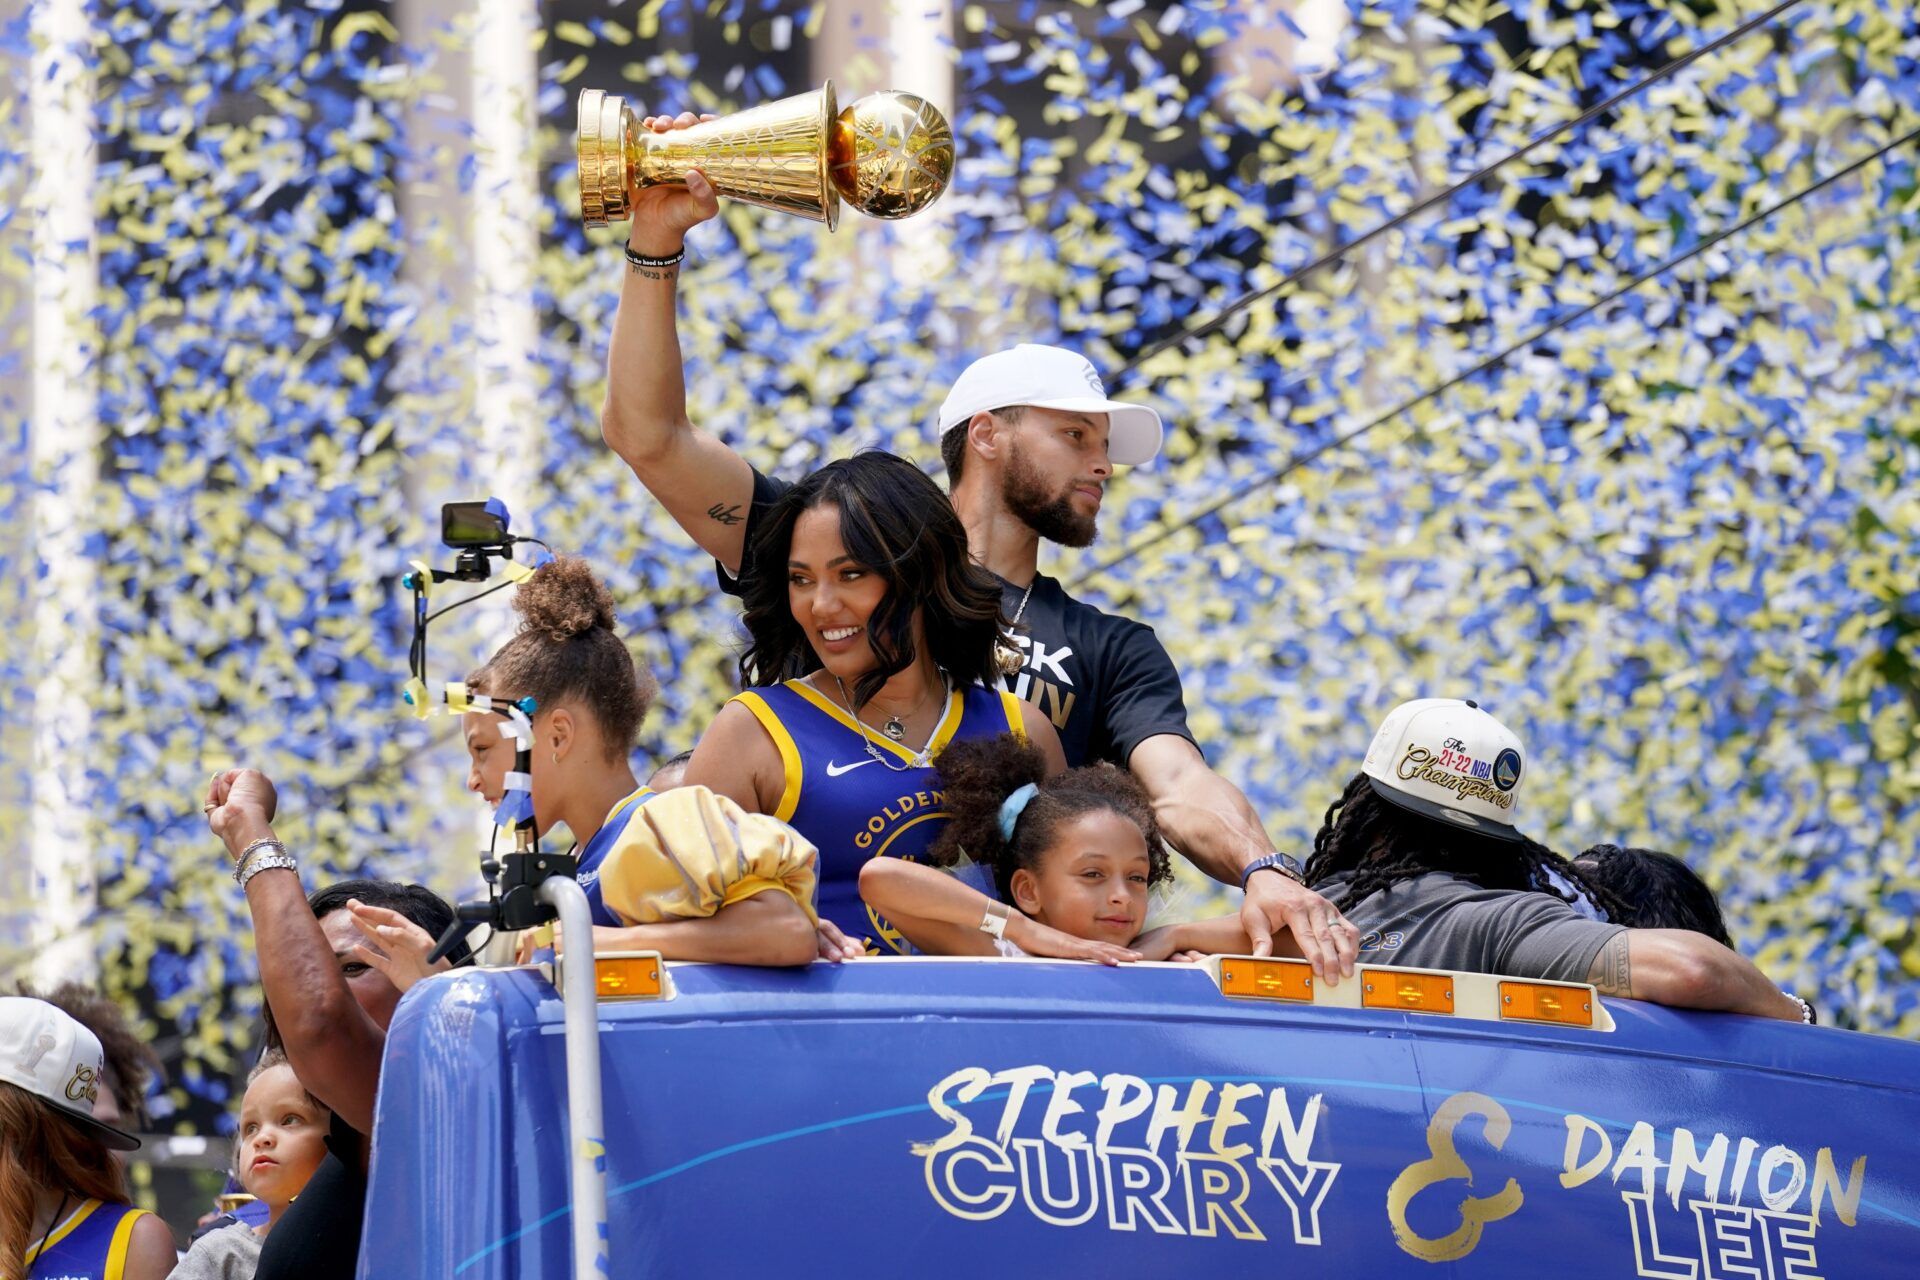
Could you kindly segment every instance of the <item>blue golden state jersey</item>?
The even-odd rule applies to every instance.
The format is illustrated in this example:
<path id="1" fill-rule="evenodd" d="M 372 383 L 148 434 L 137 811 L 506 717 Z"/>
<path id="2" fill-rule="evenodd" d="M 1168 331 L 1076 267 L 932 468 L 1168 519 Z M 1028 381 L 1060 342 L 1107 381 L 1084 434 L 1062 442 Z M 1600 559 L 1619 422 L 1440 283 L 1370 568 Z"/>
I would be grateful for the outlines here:
<path id="1" fill-rule="evenodd" d="M 134 1223 L 147 1212 L 130 1206 L 89 1199 L 49 1232 L 44 1242 L 34 1242 L 24 1254 L 27 1280 L 118 1280 L 122 1278 Z"/>
<path id="2" fill-rule="evenodd" d="M 658 794 L 644 785 L 616 804 L 599 830 L 592 838 L 574 852 L 577 862 L 576 876 L 588 899 L 594 925 L 617 926 L 626 923 L 605 905 L 599 883 L 599 866 L 618 841 L 634 811 Z"/>
<path id="3" fill-rule="evenodd" d="M 911 947 L 892 926 L 866 905 L 858 893 L 859 868 L 872 857 L 891 856 L 920 860 L 947 817 L 936 768 L 911 766 L 915 753 L 863 728 L 846 710 L 801 680 L 744 692 L 733 699 L 751 710 L 778 748 L 784 765 L 785 788 L 774 816 L 789 823 L 820 850 L 817 912 L 874 952 L 907 953 Z M 949 742 L 1022 733 L 1021 704 L 1012 694 L 975 685 L 953 691 L 929 752 L 935 758 Z M 883 758 L 877 761 L 866 749 L 869 742 Z"/>

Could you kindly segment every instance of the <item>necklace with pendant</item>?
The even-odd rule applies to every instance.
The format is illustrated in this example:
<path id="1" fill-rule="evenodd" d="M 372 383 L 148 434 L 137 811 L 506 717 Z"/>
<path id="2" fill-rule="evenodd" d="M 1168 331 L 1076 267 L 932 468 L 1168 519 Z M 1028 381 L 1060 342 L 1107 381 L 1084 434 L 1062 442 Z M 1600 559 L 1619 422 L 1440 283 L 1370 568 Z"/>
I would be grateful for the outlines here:
<path id="1" fill-rule="evenodd" d="M 893 772 L 903 772 L 926 767 L 931 763 L 933 743 L 945 718 L 945 714 L 936 717 L 927 739 L 908 762 L 898 763 L 887 754 L 879 751 L 872 737 L 872 730 L 859 718 L 840 678 L 834 676 L 842 704 L 861 732 L 863 746 L 868 756 Z M 881 731 L 890 741 L 899 742 L 904 735 L 905 728 L 899 717 L 893 715 Z M 943 705 L 950 702 L 952 694 L 952 683 L 942 672 Z"/>
<path id="2" fill-rule="evenodd" d="M 903 742 L 905 737 L 905 728 L 903 717 L 897 713 L 890 713 L 881 730 L 888 738 L 895 742 Z M 907 714 L 912 715 L 918 714 L 926 704 L 925 697 Z M 842 683 L 841 692 L 844 700 L 846 694 Z"/>
<path id="3" fill-rule="evenodd" d="M 1008 630 L 1002 633 L 995 645 L 995 659 L 997 668 L 1003 676 L 1011 677 L 1017 674 L 1025 664 L 1025 655 L 1012 638 L 1012 629 L 1018 626 L 1031 595 L 1034 580 L 1030 580 L 1016 612 L 1010 621 Z"/>

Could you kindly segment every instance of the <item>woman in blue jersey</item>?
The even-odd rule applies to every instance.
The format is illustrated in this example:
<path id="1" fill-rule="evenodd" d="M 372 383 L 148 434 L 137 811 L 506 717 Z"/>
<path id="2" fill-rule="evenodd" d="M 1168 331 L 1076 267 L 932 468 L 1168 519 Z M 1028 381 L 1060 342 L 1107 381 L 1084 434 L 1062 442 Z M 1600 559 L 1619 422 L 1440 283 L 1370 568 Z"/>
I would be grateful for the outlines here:
<path id="1" fill-rule="evenodd" d="M 513 605 L 521 620 L 518 633 L 466 679 L 469 691 L 505 699 L 535 698 L 530 788 L 540 834 L 563 822 L 577 840 L 578 877 L 593 910 L 596 948 L 656 949 L 676 959 L 765 964 L 805 963 L 816 955 L 814 928 L 802 908 L 784 893 L 763 893 L 728 903 L 710 917 L 629 925 L 604 901 L 599 880 L 603 862 L 621 844 L 637 811 L 658 794 L 637 781 L 630 755 L 658 685 L 615 632 L 614 599 L 582 558 L 562 555 L 541 566 L 515 590 Z M 471 712 L 462 718 L 470 765 L 467 787 L 498 805 L 515 755 L 515 742 L 500 732 L 504 721 L 496 714 Z"/>
<path id="2" fill-rule="evenodd" d="M 923 472 L 894 454 L 868 452 L 824 466 L 792 487 L 762 516 L 755 537 L 754 564 L 786 570 L 752 575 L 744 584 L 744 622 L 750 638 L 740 668 L 747 691 L 724 706 L 696 748 L 686 779 L 789 823 L 819 849 L 819 913 L 867 951 L 904 952 L 909 946 L 858 894 L 859 868 L 874 856 L 921 857 L 947 818 L 933 759 L 951 741 L 1015 733 L 1034 743 L 1053 773 L 1065 768 L 1056 731 L 1033 707 L 996 688 L 995 647 L 1001 633 L 1000 592 L 994 580 L 969 557 L 966 531 L 947 498 Z"/>
<path id="3" fill-rule="evenodd" d="M 78 1021 L 42 999 L 0 996 L 0 1276 L 40 1280 L 164 1280 L 176 1262 L 171 1233 L 156 1216 L 129 1206 L 124 1168 L 110 1153 L 137 1149 L 139 1140 L 94 1118 L 92 1110 L 106 1069 L 100 1041 Z"/>

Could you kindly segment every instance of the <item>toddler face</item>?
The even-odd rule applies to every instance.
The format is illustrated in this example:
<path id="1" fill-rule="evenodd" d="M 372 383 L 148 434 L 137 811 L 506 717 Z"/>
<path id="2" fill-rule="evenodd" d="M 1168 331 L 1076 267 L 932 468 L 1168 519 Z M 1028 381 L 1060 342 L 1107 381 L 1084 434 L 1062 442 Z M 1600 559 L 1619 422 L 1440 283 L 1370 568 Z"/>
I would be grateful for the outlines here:
<path id="1" fill-rule="evenodd" d="M 280 1064 L 262 1073 L 249 1085 L 242 1104 L 238 1177 L 247 1191 L 269 1206 L 282 1206 L 300 1193 L 327 1153 L 324 1144 L 329 1114 L 310 1100 L 290 1066 Z"/>

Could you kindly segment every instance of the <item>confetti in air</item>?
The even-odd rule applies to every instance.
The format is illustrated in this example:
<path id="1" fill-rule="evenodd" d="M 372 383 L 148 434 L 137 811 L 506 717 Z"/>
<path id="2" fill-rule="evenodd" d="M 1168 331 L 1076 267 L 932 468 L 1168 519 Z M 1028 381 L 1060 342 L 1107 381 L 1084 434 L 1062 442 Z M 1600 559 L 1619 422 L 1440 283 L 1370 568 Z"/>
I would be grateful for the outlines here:
<path id="1" fill-rule="evenodd" d="M 1211 503 L 1920 125 L 1920 19 L 1904 0 L 1803 4 L 1196 341 L 1160 353 L 1121 384 L 1167 417 L 1163 457 L 1111 485 L 1097 547 L 1042 560 L 1084 596 L 1152 623 L 1183 672 L 1193 727 L 1212 763 L 1251 795 L 1281 846 L 1303 852 L 1387 707 L 1412 695 L 1476 697 L 1532 747 L 1523 827 L 1568 854 L 1603 839 L 1676 850 L 1720 888 L 1742 949 L 1842 1024 L 1920 1034 L 1920 182 L 1907 145 L 1414 410 L 1207 515 Z M 96 586 L 69 624 L 99 649 L 88 751 L 104 977 L 185 1047 L 173 1108 L 217 1106 L 259 1004 L 246 917 L 198 806 L 207 770 L 237 760 L 271 773 L 309 884 L 369 871 L 469 891 L 475 862 L 464 755 L 448 721 L 406 716 L 407 560 L 436 551 L 438 502 L 489 494 L 507 457 L 530 477 L 514 527 L 591 558 L 614 587 L 629 639 L 664 687 L 642 736 L 648 759 L 686 749 L 731 689 L 737 606 L 715 594 L 713 571 L 599 438 L 622 228 L 581 229 L 571 168 L 572 99 L 583 86 L 626 94 L 639 110 L 723 111 L 814 87 L 826 1 L 680 0 L 551 5 L 537 51 L 538 256 L 526 269 L 537 322 L 529 410 L 509 446 L 482 439 L 472 281 L 499 247 L 476 239 L 471 210 L 492 197 L 462 105 L 471 31 L 398 29 L 382 5 L 124 2 L 98 7 L 89 59 L 96 86 L 100 483 L 82 538 Z M 861 447 L 889 446 L 938 470 L 929 423 L 950 379 L 975 354 L 1026 339 L 1075 345 L 1109 372 L 1766 8 L 1757 1 L 1405 0 L 1356 3 L 958 3 L 949 48 L 957 173 L 934 211 L 899 227 L 850 216 L 839 232 L 735 206 L 690 237 L 680 304 L 691 416 L 767 470 L 790 474 Z M 51 477 L 33 470 L 23 300 L 30 296 L 26 18 L 0 32 L 0 318 L 1 507 L 15 527 Z M 435 631 L 432 672 L 455 679 L 500 635 L 471 609 Z M 29 703 L 39 676 L 24 645 L 2 656 L 13 706 Z M 37 575 L 30 541 L 4 539 L 0 581 Z M 885 34 L 852 29 L 853 61 L 881 59 Z M 1139 542 L 1140 554 L 1083 580 L 1086 569 Z"/>

